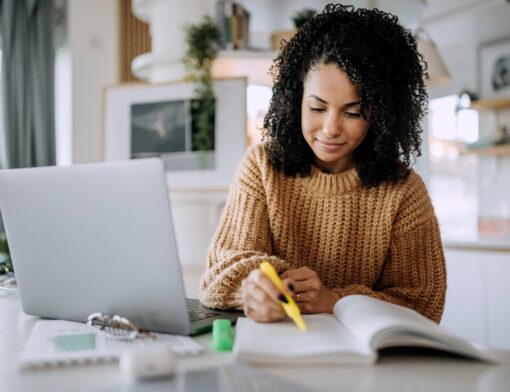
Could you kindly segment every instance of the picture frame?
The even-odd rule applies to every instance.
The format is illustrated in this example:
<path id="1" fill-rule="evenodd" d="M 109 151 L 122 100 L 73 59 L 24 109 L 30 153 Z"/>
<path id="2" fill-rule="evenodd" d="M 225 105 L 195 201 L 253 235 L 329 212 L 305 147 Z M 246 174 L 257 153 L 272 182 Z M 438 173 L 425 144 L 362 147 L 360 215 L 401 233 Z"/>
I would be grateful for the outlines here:
<path id="1" fill-rule="evenodd" d="M 506 98 L 510 97 L 510 37 L 486 43 L 480 46 L 478 50 L 478 87 L 480 94 L 480 99 L 491 99 Z"/>
<path id="2" fill-rule="evenodd" d="M 102 157 L 106 161 L 124 160 L 154 156 L 159 156 L 165 164 L 169 188 L 193 189 L 198 188 L 228 188 L 238 166 L 245 152 L 247 140 L 246 78 L 224 78 L 213 80 L 213 89 L 215 96 L 214 125 L 213 148 L 207 151 L 198 151 L 193 138 L 196 126 L 192 107 L 197 95 L 195 91 L 196 84 L 184 81 L 155 84 L 141 83 L 131 83 L 104 88 L 103 105 Z"/>

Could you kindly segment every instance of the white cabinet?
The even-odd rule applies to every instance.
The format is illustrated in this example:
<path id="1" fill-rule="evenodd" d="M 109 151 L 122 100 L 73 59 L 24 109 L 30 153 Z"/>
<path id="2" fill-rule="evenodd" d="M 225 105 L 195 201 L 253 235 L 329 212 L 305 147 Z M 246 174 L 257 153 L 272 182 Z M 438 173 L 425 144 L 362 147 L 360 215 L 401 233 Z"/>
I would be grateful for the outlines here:
<path id="1" fill-rule="evenodd" d="M 485 334 L 486 326 L 486 312 L 484 286 L 484 263 L 479 259 L 479 255 L 471 251 L 450 251 L 446 250 L 445 252 L 447 267 L 447 290 L 445 310 L 440 324 L 462 337 L 475 341 L 486 343 L 486 338 Z"/>
<path id="2" fill-rule="evenodd" d="M 487 291 L 488 313 L 488 344 L 501 348 L 510 349 L 510 254 L 501 253 L 492 255 L 487 266 Z"/>
<path id="3" fill-rule="evenodd" d="M 445 250 L 448 278 L 448 282 L 445 309 L 441 325 L 462 337 L 498 348 L 510 349 L 510 252 L 504 251 L 478 250 L 474 249 L 447 249 Z"/>

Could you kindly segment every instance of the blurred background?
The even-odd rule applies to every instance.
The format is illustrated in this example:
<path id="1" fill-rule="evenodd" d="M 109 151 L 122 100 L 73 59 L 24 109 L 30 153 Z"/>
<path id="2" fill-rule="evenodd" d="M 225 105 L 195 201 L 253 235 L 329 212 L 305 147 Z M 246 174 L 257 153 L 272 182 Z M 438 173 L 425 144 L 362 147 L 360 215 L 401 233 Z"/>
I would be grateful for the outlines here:
<path id="1" fill-rule="evenodd" d="M 297 27 L 329 2 L 316 0 L 22 0 L 1 2 L 0 52 L 1 56 L 0 168 L 54 165 L 66 165 L 133 157 L 135 146 L 130 143 L 134 124 L 153 117 L 145 126 L 150 135 L 179 132 L 169 124 L 179 121 L 190 142 L 169 143 L 169 149 L 161 151 L 162 143 L 147 147 L 141 155 L 184 156 L 194 153 L 199 166 L 207 155 L 208 165 L 186 168 L 168 165 L 168 184 L 181 259 L 189 296 L 198 296 L 198 278 L 205 267 L 207 247 L 219 220 L 236 166 L 245 149 L 261 140 L 260 127 L 271 96 L 272 81 L 268 71 L 283 39 L 289 39 Z M 506 300 L 510 293 L 510 4 L 507 0 L 368 0 L 349 2 L 356 7 L 377 8 L 396 14 L 403 25 L 412 31 L 429 66 L 429 78 L 426 82 L 430 98 L 428 112 L 423 122 L 423 153 L 414 166 L 427 184 L 441 228 L 448 269 L 447 305 L 442 324 L 463 336 L 498 347 L 510 348 L 510 306 Z M 193 107 L 194 98 L 178 89 L 180 80 L 198 80 L 201 71 L 217 79 L 242 78 L 231 90 L 212 84 L 215 97 L 212 116 L 206 122 L 214 124 L 205 143 L 198 143 L 197 112 L 204 109 L 207 101 Z M 166 121 L 158 108 L 169 103 L 183 112 Z M 194 55 L 207 55 L 205 65 L 193 67 Z M 136 118 L 130 108 L 143 104 L 145 116 Z M 0 249 L 0 263 L 8 259 L 6 243 Z M 206 54 L 207 45 L 219 49 Z"/>

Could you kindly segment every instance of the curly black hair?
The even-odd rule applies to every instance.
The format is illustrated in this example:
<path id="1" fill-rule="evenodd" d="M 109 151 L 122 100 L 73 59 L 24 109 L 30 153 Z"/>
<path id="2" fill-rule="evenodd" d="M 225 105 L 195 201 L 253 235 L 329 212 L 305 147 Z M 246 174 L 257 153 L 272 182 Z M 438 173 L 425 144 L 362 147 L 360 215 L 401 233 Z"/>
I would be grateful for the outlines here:
<path id="1" fill-rule="evenodd" d="M 346 73 L 348 78 L 360 91 L 361 111 L 370 113 L 370 127 L 366 137 L 354 152 L 356 169 L 364 186 L 374 187 L 384 182 L 395 182 L 408 176 L 410 167 L 417 156 L 421 155 L 421 119 L 426 112 L 427 94 L 423 78 L 428 78 L 426 64 L 417 50 L 416 42 L 411 32 L 400 25 L 397 16 L 375 9 L 356 9 L 352 6 L 328 4 L 322 12 L 304 24 L 284 46 L 272 64 L 273 93 L 268 112 L 264 120 L 264 140 L 269 141 L 265 145 L 271 165 L 290 176 L 310 176 L 314 155 L 301 132 L 301 105 L 305 79 L 312 68 L 320 64 L 335 64 Z"/>

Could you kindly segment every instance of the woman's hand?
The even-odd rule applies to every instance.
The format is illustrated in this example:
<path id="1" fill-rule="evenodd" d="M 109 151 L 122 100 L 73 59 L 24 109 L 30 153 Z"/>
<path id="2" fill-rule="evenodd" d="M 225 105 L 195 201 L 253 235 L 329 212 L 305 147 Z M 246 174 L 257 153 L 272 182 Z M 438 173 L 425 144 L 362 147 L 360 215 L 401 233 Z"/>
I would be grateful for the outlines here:
<path id="1" fill-rule="evenodd" d="M 299 307 L 302 313 L 332 313 L 334 305 L 340 298 L 339 294 L 326 288 L 315 271 L 307 267 L 300 268 L 287 271 L 280 275 L 288 287 L 294 290 L 293 298 Z"/>
<path id="2" fill-rule="evenodd" d="M 257 268 L 251 272 L 247 278 L 242 281 L 242 288 L 244 308 L 244 312 L 246 316 L 256 321 L 263 322 L 272 322 L 282 320 L 286 318 L 286 314 L 281 304 L 287 300 L 281 292 L 261 270 Z"/>

